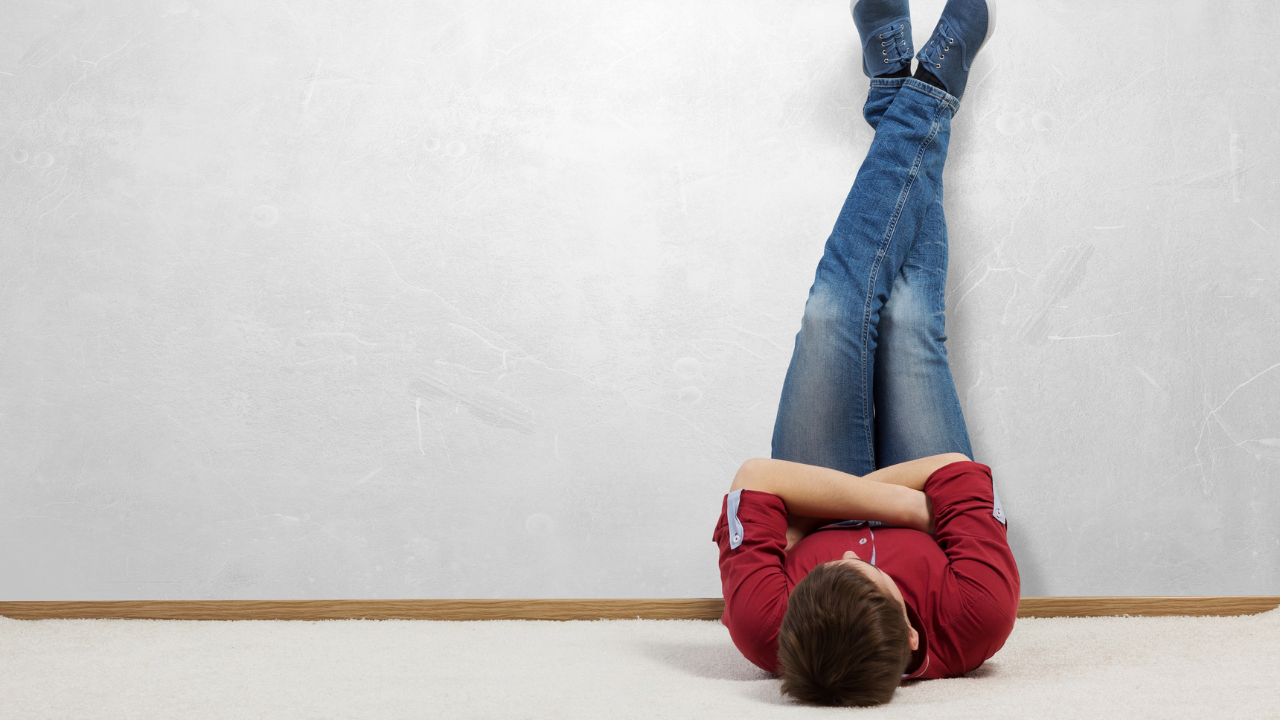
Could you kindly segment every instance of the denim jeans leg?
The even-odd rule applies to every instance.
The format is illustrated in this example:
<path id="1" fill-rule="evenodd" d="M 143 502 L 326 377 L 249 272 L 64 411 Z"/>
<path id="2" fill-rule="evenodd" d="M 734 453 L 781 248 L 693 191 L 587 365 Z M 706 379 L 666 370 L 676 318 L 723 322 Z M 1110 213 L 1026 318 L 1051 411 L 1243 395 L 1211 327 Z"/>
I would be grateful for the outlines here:
<path id="1" fill-rule="evenodd" d="M 969 437 L 950 369 L 945 346 L 945 297 L 948 248 L 945 220 L 940 195 L 927 213 L 927 217 L 881 311 L 874 370 L 875 427 L 877 468 L 937 454 L 959 452 L 973 459 Z"/>
<path id="2" fill-rule="evenodd" d="M 875 456 L 873 377 L 880 313 L 933 203 L 941 197 L 941 179 L 949 141 L 950 121 L 959 102 L 945 92 L 912 78 L 902 78 L 899 91 L 878 119 L 876 135 L 824 249 L 806 305 L 782 392 L 772 442 L 773 457 L 864 475 L 876 469 Z"/>
<path id="3" fill-rule="evenodd" d="M 892 104 L 902 86 L 907 78 L 871 78 L 867 100 L 864 105 L 863 112 L 864 118 L 873 129 L 877 128 L 879 121 Z"/>

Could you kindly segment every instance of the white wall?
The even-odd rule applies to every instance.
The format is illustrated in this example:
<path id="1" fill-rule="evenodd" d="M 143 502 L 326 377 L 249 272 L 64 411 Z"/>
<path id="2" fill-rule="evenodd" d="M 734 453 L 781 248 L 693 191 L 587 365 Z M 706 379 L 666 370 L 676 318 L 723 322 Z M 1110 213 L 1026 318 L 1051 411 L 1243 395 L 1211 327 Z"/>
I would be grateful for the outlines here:
<path id="1" fill-rule="evenodd" d="M 872 134 L 858 114 L 867 86 L 846 1 L 749 1 L 187 2 L 38 3 L 8 2 L 0 49 L 0 599 L 719 597 L 713 522 L 739 462 L 767 454 L 777 402 L 814 268 Z M 948 345 L 978 459 L 994 467 L 1027 595 L 1280 594 L 1280 313 L 1277 186 L 1280 8 L 1267 0 L 1004 2 L 997 36 L 980 57 L 955 126 L 946 178 L 951 238 Z M 926 40 L 942 2 L 915 2 L 916 43 Z"/>

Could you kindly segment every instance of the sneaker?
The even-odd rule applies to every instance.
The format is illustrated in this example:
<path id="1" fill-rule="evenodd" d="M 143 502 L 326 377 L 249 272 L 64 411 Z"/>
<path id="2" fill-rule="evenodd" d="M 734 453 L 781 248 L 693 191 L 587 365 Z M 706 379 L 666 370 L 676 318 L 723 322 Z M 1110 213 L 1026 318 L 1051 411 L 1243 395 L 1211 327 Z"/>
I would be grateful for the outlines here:
<path id="1" fill-rule="evenodd" d="M 922 68 L 937 77 L 945 86 L 947 92 L 959 99 L 963 95 L 971 65 L 977 54 L 994 32 L 996 15 L 994 0 L 948 0 L 933 35 L 917 56 Z"/>
<path id="2" fill-rule="evenodd" d="M 879 77 L 905 69 L 909 71 L 914 52 L 912 41 L 908 0 L 851 0 L 850 7 L 852 15 L 862 41 L 864 73 L 869 77 Z"/>

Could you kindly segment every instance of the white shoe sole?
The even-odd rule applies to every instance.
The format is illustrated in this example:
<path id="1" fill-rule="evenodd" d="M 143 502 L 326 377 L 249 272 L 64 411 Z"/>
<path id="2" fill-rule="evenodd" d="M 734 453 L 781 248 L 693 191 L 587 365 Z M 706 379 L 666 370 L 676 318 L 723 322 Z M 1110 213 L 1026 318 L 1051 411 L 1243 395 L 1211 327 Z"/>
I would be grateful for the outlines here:
<path id="1" fill-rule="evenodd" d="M 986 0 L 988 11 L 988 26 L 986 34 L 977 51 L 979 51 L 984 47 L 995 32 L 996 24 L 996 4 L 995 0 Z"/>

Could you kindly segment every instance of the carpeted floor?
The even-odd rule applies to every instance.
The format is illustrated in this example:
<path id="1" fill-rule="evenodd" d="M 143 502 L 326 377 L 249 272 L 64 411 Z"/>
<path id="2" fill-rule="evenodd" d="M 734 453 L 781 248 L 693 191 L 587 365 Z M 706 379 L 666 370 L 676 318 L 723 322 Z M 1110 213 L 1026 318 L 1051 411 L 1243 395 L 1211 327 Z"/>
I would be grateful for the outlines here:
<path id="1" fill-rule="evenodd" d="M 901 687 L 891 704 L 868 710 L 798 706 L 778 693 L 778 682 L 739 656 L 722 625 L 704 621 L 486 622 L 367 621 L 289 622 L 224 622 L 93 620 L 0 621 L 0 718 L 503 718 L 664 718 L 733 719 L 829 717 L 835 712 L 890 718 L 1280 718 L 1280 608 L 1260 615 L 1222 618 L 1061 618 L 1020 620 L 1002 651 L 966 678 L 923 681 Z"/>

